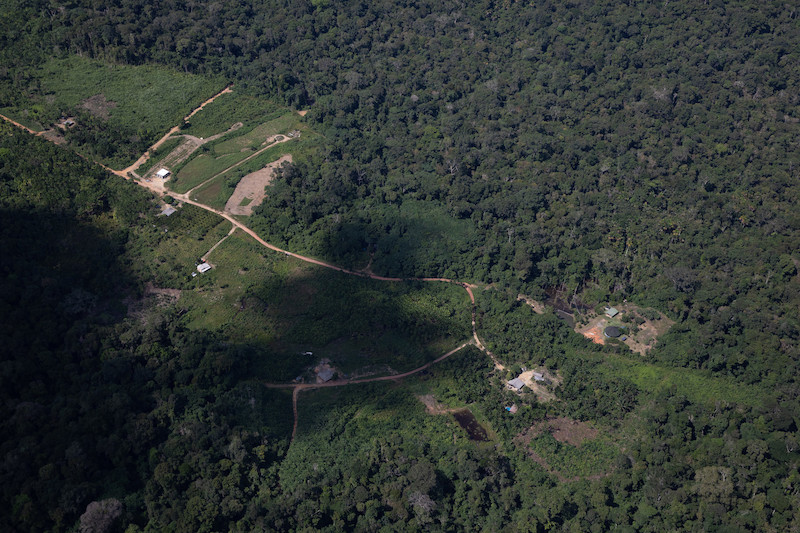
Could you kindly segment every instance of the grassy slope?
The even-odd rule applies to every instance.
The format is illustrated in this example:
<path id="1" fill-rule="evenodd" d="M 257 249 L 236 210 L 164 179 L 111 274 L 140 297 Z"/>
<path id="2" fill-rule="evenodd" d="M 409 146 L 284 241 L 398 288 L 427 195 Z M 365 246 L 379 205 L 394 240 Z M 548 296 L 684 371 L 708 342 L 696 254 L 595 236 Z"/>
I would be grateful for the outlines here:
<path id="1" fill-rule="evenodd" d="M 264 147 L 265 140 L 272 135 L 285 134 L 293 130 L 301 130 L 301 143 L 305 144 L 309 137 L 313 139 L 315 135 L 303 125 L 299 116 L 284 109 L 284 114 L 253 127 L 244 127 L 209 145 L 200 153 L 175 170 L 175 176 L 169 186 L 178 193 L 184 193 L 248 157 L 258 150 Z M 230 126 L 229 121 L 217 122 L 215 134 L 224 131 Z M 282 148 L 286 154 L 288 143 L 284 143 L 274 149 L 280 152 Z M 215 102 L 207 107 L 211 112 L 216 114 Z M 205 109 L 196 116 L 203 117 L 207 109 Z M 264 157 L 258 156 L 259 162 Z"/>
<path id="2" fill-rule="evenodd" d="M 109 125 L 130 127 L 135 131 L 151 132 L 154 140 L 170 128 L 180 123 L 183 117 L 197 105 L 217 92 L 224 86 L 225 82 L 177 72 L 167 68 L 152 66 L 128 66 L 110 65 L 98 61 L 72 56 L 66 59 L 54 59 L 44 64 L 38 71 L 41 87 L 41 93 L 57 107 L 78 107 L 88 98 L 100 93 L 109 101 L 116 102 L 116 107 L 110 110 Z"/>

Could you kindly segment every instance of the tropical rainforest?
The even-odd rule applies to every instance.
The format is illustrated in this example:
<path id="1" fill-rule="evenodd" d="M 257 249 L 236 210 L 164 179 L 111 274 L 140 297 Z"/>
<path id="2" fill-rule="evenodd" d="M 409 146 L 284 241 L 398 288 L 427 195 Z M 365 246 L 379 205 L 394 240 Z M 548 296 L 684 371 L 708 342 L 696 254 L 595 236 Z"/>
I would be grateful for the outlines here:
<path id="1" fill-rule="evenodd" d="M 58 145 L 4 122 L 0 130 L 0 529 L 7 531 L 797 531 L 800 527 L 800 131 L 800 14 L 791 3 L 772 1 L 395 1 L 315 0 L 258 2 L 11 0 L 0 13 L 0 113 L 37 133 L 73 116 Z M 203 137 L 228 130 L 227 117 L 251 114 L 236 136 L 284 113 L 294 113 L 305 143 L 277 173 L 264 200 L 243 223 L 275 246 L 347 269 L 405 281 L 378 281 L 318 267 L 264 248 L 213 211 L 186 204 L 170 217 L 160 215 L 163 199 L 107 170 L 131 164 L 174 125 Z M 555 311 L 575 315 L 629 302 L 641 307 L 641 319 L 664 315 L 671 325 L 646 352 L 635 353 L 619 340 L 596 345 L 577 333 Z M 335 360 L 340 379 L 420 370 L 407 378 L 302 389 L 320 354 Z M 509 390 L 505 381 L 536 367 L 552 376 L 547 393 Z M 180 122 L 192 109 L 227 86 L 248 105 L 221 107 Z M 192 278 L 193 264 L 218 241 L 219 260 L 212 272 Z M 459 284 L 423 283 L 420 278 L 447 278 Z M 536 313 L 526 299 L 549 303 Z"/>

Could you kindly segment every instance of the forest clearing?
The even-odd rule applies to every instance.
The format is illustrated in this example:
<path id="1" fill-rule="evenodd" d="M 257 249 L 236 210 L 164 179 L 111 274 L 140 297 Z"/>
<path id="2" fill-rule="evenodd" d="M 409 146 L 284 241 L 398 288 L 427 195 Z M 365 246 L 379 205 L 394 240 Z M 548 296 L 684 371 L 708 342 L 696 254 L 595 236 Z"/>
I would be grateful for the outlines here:
<path id="1" fill-rule="evenodd" d="M 800 107 L 796 15 L 781 4 L 733 2 L 535 3 L 343 2 L 263 4 L 248 2 L 182 10 L 169 3 L 117 3 L 99 11 L 77 2 L 54 10 L 19 1 L 0 20 L 0 112 L 28 131 L 0 122 L 0 305 L 7 327 L 0 329 L 0 457 L 8 458 L 0 470 L 0 529 L 12 531 L 511 531 L 789 531 L 799 525 L 800 395 L 795 384 L 800 364 L 798 171 L 793 149 Z"/>
<path id="2" fill-rule="evenodd" d="M 275 172 L 283 163 L 292 163 L 292 156 L 287 154 L 263 168 L 242 177 L 233 193 L 228 200 L 225 207 L 225 211 L 235 215 L 239 215 L 248 216 L 252 214 L 253 209 L 261 204 L 266 194 L 265 188 L 271 183 Z"/>

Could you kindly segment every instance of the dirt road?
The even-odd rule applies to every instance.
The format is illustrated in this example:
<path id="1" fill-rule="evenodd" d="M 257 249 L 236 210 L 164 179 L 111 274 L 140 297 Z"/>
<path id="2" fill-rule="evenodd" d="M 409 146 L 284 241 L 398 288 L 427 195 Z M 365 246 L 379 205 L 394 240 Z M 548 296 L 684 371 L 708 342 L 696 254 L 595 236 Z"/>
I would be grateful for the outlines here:
<path id="1" fill-rule="evenodd" d="M 270 144 L 261 148 L 249 156 L 241 160 L 218 173 L 194 187 L 185 193 L 186 196 L 190 195 L 196 190 L 217 177 L 235 168 L 256 157 L 265 151 L 281 143 L 286 142 L 293 139 L 287 136 L 281 136 L 281 140 L 275 140 Z"/>
<path id="2" fill-rule="evenodd" d="M 121 171 L 119 171 L 126 175 L 145 163 L 154 152 L 172 135 L 180 131 L 180 124 L 172 128 L 146 151 L 139 159 L 131 165 Z M 185 117 L 184 118 L 184 122 L 188 121 L 193 116 L 200 111 L 206 106 L 222 95 L 228 93 L 232 92 L 233 85 L 230 85 L 204 102 Z M 120 175 L 116 172 L 114 173 Z"/>
<path id="3" fill-rule="evenodd" d="M 38 136 L 42 135 L 44 132 L 36 131 L 29 128 L 25 126 L 20 123 L 15 121 L 4 115 L 0 114 L 0 118 L 25 131 L 31 134 Z"/>
<path id="4" fill-rule="evenodd" d="M 298 419 L 297 410 L 297 398 L 300 391 L 325 387 L 332 387 L 381 381 L 396 381 L 420 372 L 443 360 L 471 344 L 490 356 L 496 368 L 501 370 L 505 368 L 483 344 L 477 333 L 475 299 L 472 289 L 478 286 L 446 278 L 403 278 L 379 276 L 370 272 L 350 270 L 330 263 L 284 250 L 264 240 L 251 229 L 229 214 L 188 198 L 191 191 L 185 194 L 178 194 L 165 190 L 160 180 L 154 181 L 139 180 L 134 182 L 161 197 L 168 193 L 173 197 L 181 201 L 211 212 L 233 223 L 232 234 L 237 227 L 250 236 L 266 248 L 303 261 L 346 274 L 382 281 L 393 282 L 415 281 L 428 282 L 439 282 L 456 284 L 464 288 L 470 299 L 472 310 L 472 329 L 473 339 L 430 362 L 414 370 L 398 375 L 330 382 L 319 384 L 264 384 L 271 388 L 293 388 L 294 427 L 292 435 L 292 441 L 296 433 Z M 114 170 L 96 161 L 92 161 L 113 174 L 131 181 L 129 173 L 148 159 L 149 154 L 159 147 L 168 137 L 179 130 L 179 126 L 175 126 L 132 165 L 122 170 Z M 231 85 L 219 93 L 206 101 L 183 119 L 187 120 L 223 94 L 231 92 Z M 0 117 L 27 132 L 36 135 L 41 134 L 4 116 Z M 264 150 L 259 150 L 254 156 Z"/>
<path id="5" fill-rule="evenodd" d="M 331 387 L 336 387 L 384 381 L 398 381 L 421 372 L 451 356 L 469 345 L 474 343 L 469 341 L 446 353 L 438 358 L 410 371 L 400 374 L 370 378 L 352 379 L 331 381 L 323 383 L 307 384 L 283 384 L 263 383 L 268 388 L 293 388 L 293 407 L 294 421 L 291 439 L 294 440 L 296 434 L 298 422 L 298 416 L 297 401 L 300 391 Z"/>

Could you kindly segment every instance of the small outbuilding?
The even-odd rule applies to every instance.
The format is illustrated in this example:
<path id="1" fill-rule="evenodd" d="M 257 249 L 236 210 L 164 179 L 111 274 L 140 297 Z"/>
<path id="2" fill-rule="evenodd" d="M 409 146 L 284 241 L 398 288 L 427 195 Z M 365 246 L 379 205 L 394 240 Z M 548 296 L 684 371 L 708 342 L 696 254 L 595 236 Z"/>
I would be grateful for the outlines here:
<path id="1" fill-rule="evenodd" d="M 622 334 L 621 330 L 617 327 L 613 326 L 608 327 L 604 329 L 604 334 L 606 337 L 613 338 L 618 338 Z"/>
<path id="2" fill-rule="evenodd" d="M 508 381 L 507 384 L 509 388 L 516 391 L 520 391 L 525 384 L 523 380 L 518 377 Z"/>
<path id="3" fill-rule="evenodd" d="M 333 370 L 329 368 L 322 368 L 317 375 L 319 382 L 327 382 L 331 380 L 334 374 Z"/>
<path id="4" fill-rule="evenodd" d="M 167 205 L 162 209 L 161 214 L 168 217 L 175 213 L 177 211 L 174 207 Z"/>
<path id="5" fill-rule="evenodd" d="M 197 268 L 198 272 L 203 273 L 209 271 L 213 267 L 207 263 L 202 263 L 197 266 Z"/>
<path id="6" fill-rule="evenodd" d="M 605 314 L 610 318 L 612 318 L 619 314 L 619 311 L 615 308 L 611 307 L 607 307 L 605 310 Z"/>
<path id="7" fill-rule="evenodd" d="M 164 168 L 161 168 L 156 174 L 157 177 L 164 179 L 166 179 L 171 173 L 168 169 Z"/>

